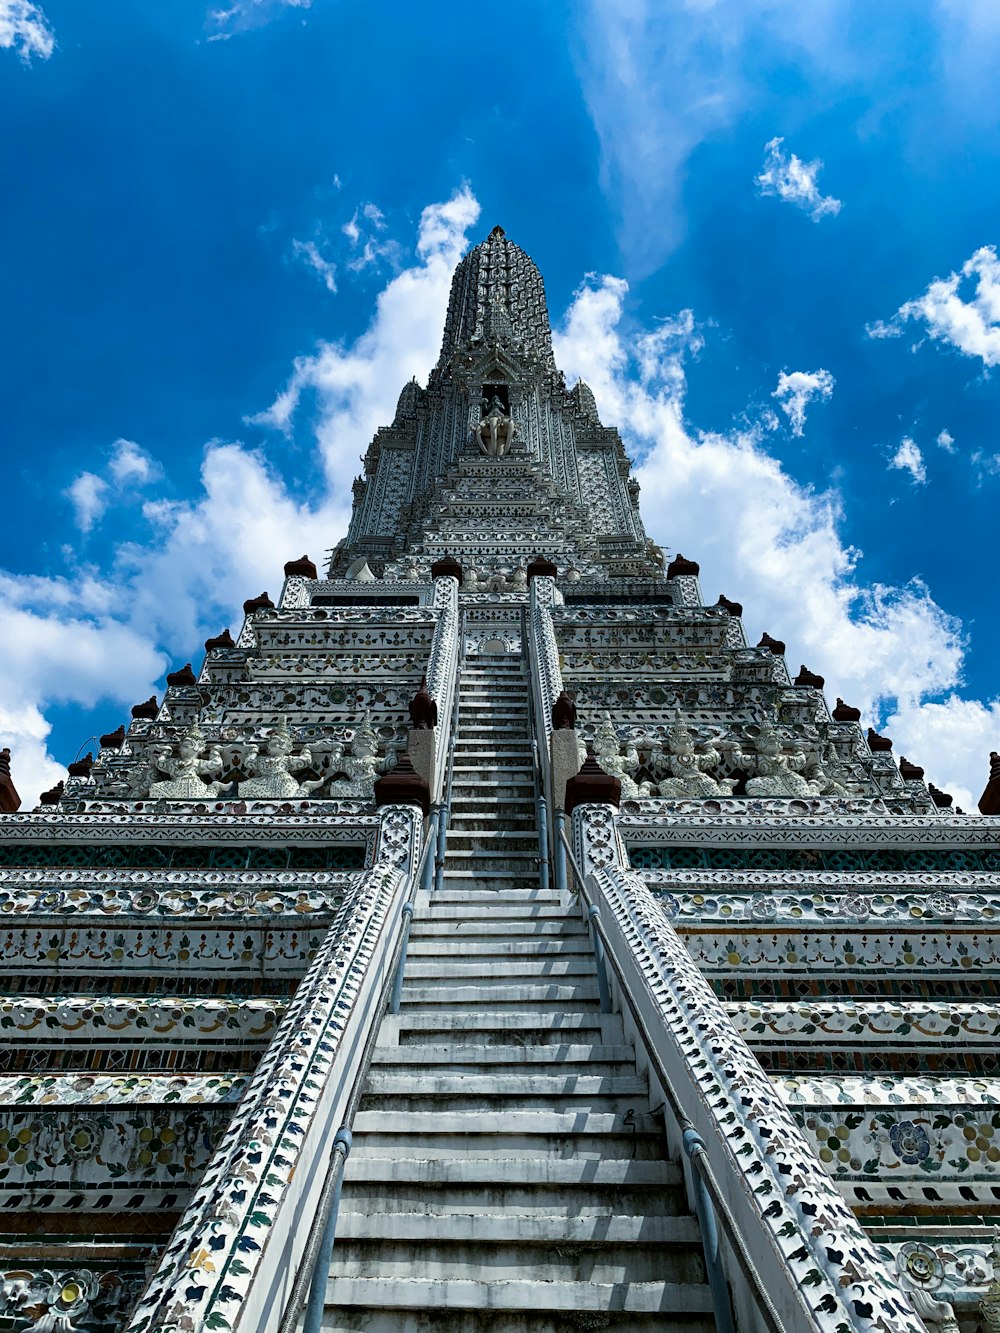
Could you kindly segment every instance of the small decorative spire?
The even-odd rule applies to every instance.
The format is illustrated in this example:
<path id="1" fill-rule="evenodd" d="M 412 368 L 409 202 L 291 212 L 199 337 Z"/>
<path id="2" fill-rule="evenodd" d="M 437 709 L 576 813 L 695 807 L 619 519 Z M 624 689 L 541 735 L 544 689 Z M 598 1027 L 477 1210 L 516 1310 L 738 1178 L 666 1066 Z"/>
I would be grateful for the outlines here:
<path id="1" fill-rule="evenodd" d="M 409 702 L 408 707 L 411 724 L 415 730 L 427 730 L 436 727 L 438 719 L 438 711 L 436 702 L 427 690 L 426 677 L 423 675 L 417 692 Z"/>
<path id="2" fill-rule="evenodd" d="M 460 585 L 464 576 L 461 564 L 449 554 L 445 553 L 441 559 L 434 562 L 431 566 L 431 576 L 433 580 L 439 577 L 451 577 L 457 580 Z"/>
<path id="3" fill-rule="evenodd" d="M 529 584 L 536 577 L 557 577 L 557 567 L 552 561 L 537 555 L 527 566 L 526 574 Z"/>
<path id="4" fill-rule="evenodd" d="M 553 730 L 560 730 L 575 729 L 577 714 L 576 705 L 563 689 L 553 705 L 551 718 Z"/>
<path id="5" fill-rule="evenodd" d="M 192 687 L 198 683 L 190 662 L 180 669 L 166 674 L 166 683 L 168 688 L 179 687 Z"/>
<path id="6" fill-rule="evenodd" d="M 934 804 L 939 809 L 951 809 L 954 799 L 952 795 L 937 788 L 932 783 L 928 783 L 928 791 Z"/>
<path id="7" fill-rule="evenodd" d="M 125 728 L 124 724 L 120 724 L 118 728 L 113 732 L 105 734 L 100 736 L 100 744 L 102 749 L 106 749 L 119 750 L 123 747 L 125 739 Z"/>
<path id="8" fill-rule="evenodd" d="M 217 649 L 234 648 L 236 645 L 231 635 L 229 628 L 227 627 L 219 635 L 206 639 L 205 644 L 205 652 L 209 653 Z"/>
<path id="9" fill-rule="evenodd" d="M 621 781 L 600 767 L 592 749 L 588 746 L 586 758 L 579 772 L 567 781 L 565 799 L 565 811 L 568 816 L 579 805 L 593 803 L 619 806 L 621 801 Z"/>
<path id="10" fill-rule="evenodd" d="M 45 791 L 40 794 L 40 804 L 45 805 L 51 805 L 58 804 L 63 794 L 65 786 L 64 781 L 60 780 L 54 787 Z"/>
<path id="11" fill-rule="evenodd" d="M 878 734 L 873 728 L 869 727 L 867 734 L 868 746 L 873 753 L 888 752 L 892 750 L 892 739 Z"/>
<path id="12" fill-rule="evenodd" d="M 784 642 L 771 637 L 766 631 L 762 635 L 756 647 L 768 649 L 773 655 L 778 656 L 784 655 L 786 646 Z"/>
<path id="13" fill-rule="evenodd" d="M 990 758 L 990 772 L 987 785 L 978 803 L 979 812 L 984 815 L 991 816 L 1000 814 L 1000 754 L 991 751 Z"/>
<path id="14" fill-rule="evenodd" d="M 11 776 L 11 753 L 9 747 L 4 747 L 0 752 L 0 813 L 15 813 L 19 808 L 21 803 L 20 798 L 13 784 Z"/>
<path id="15" fill-rule="evenodd" d="M 68 773 L 70 777 L 88 778 L 94 763 L 93 752 L 89 752 L 81 759 L 76 760 L 68 765 Z"/>
<path id="16" fill-rule="evenodd" d="M 131 710 L 131 715 L 133 719 L 140 720 L 154 720 L 158 713 L 159 707 L 155 693 L 146 701 L 133 706 Z"/>
<path id="17" fill-rule="evenodd" d="M 836 705 L 832 711 L 832 716 L 835 721 L 840 722 L 859 722 L 861 715 L 860 710 L 851 706 L 845 704 L 842 698 L 838 697 L 836 701 Z"/>
<path id="18" fill-rule="evenodd" d="M 732 618 L 738 618 L 742 616 L 743 612 L 743 606 L 738 602 L 730 600 L 725 595 L 721 594 L 716 605 L 723 608 Z"/>
<path id="19" fill-rule="evenodd" d="M 246 600 L 243 604 L 244 615 L 249 616 L 259 611 L 274 608 L 274 604 L 266 591 L 256 597 Z"/>
<path id="20" fill-rule="evenodd" d="M 374 795 L 376 807 L 394 804 L 414 804 L 420 807 L 425 817 L 429 816 L 430 806 L 430 794 L 427 782 L 414 768 L 408 750 L 398 755 L 396 764 L 392 769 L 374 782 Z"/>
<path id="21" fill-rule="evenodd" d="M 286 578 L 296 576 L 316 580 L 318 576 L 316 565 L 306 554 L 297 559 L 286 562 L 284 566 L 284 573 Z"/>
<path id="22" fill-rule="evenodd" d="M 810 671 L 805 665 L 801 665 L 800 670 L 794 681 L 795 686 L 822 689 L 824 685 L 825 681 L 824 677 Z"/>
<path id="23" fill-rule="evenodd" d="M 923 779 L 925 769 L 908 761 L 904 756 L 900 756 L 899 763 L 900 775 L 904 781 L 919 781 Z"/>
<path id="24" fill-rule="evenodd" d="M 700 571 L 700 565 L 695 561 L 686 558 L 679 552 L 670 562 L 667 568 L 666 577 L 670 579 L 681 576 L 697 576 Z"/>

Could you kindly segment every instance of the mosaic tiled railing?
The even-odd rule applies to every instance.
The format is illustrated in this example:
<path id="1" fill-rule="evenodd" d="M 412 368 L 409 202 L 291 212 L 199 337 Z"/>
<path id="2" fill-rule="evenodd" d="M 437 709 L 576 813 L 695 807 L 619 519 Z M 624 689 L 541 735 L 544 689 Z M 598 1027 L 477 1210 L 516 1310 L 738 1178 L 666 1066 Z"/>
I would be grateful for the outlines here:
<path id="1" fill-rule="evenodd" d="M 345 870 L 364 869 L 367 849 L 362 845 L 291 846 L 238 846 L 174 845 L 149 842 L 122 846 L 108 843 L 21 843 L 2 841 L 0 845 L 0 868 L 44 868 L 77 867 L 181 869 L 262 869 Z"/>
<path id="2" fill-rule="evenodd" d="M 599 902 L 603 921 L 637 1003 L 647 1015 L 667 1066 L 673 1069 L 683 1110 L 705 1139 L 714 1171 L 735 1213 L 740 1236 L 788 1327 L 826 1329 L 840 1333 L 878 1328 L 887 1333 L 924 1333 L 893 1268 L 881 1259 L 822 1166 L 774 1086 L 737 1031 L 680 938 L 641 879 L 623 866 L 613 811 L 601 806 L 584 806 L 573 815 L 577 851 Z"/>
<path id="3" fill-rule="evenodd" d="M 633 869 L 716 869 L 794 871 L 826 871 L 843 873 L 889 872 L 919 874 L 954 871 L 1000 872 L 1000 848 L 971 848 L 949 849 L 926 848 L 816 849 L 790 847 L 768 848 L 711 847 L 684 845 L 629 846 L 629 863 Z"/>
<path id="4" fill-rule="evenodd" d="M 419 815 L 412 807 L 388 807 L 381 812 L 383 860 L 363 876 L 345 902 L 290 1003 L 273 1042 L 266 1051 L 235 1114 L 128 1325 L 129 1333 L 198 1333 L 202 1330 L 256 1329 L 275 1326 L 289 1271 L 294 1271 L 318 1197 L 333 1136 L 350 1087 L 344 1085 L 373 1015 L 358 1004 L 371 1004 L 378 987 L 391 943 L 386 925 L 399 903 L 420 848 Z"/>

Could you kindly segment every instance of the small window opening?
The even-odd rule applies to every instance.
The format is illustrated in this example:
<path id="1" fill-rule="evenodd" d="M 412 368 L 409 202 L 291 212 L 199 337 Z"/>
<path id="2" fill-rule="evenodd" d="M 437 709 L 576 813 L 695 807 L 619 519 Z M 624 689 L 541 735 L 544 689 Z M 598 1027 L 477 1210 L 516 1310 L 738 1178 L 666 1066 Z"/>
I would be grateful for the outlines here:
<path id="1" fill-rule="evenodd" d="M 510 415 L 509 388 L 507 384 L 484 384 L 482 390 L 482 409 L 485 414 L 495 397 L 499 399 L 505 415 Z"/>

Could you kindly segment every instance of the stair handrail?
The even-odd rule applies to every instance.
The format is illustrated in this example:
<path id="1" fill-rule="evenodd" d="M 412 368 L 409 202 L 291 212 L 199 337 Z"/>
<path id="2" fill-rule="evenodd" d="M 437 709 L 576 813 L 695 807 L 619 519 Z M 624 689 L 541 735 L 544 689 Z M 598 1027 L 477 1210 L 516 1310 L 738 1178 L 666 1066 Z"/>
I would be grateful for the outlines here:
<path id="1" fill-rule="evenodd" d="M 466 658 L 465 612 L 460 610 L 457 618 L 458 648 L 456 656 L 449 725 L 448 747 L 438 811 L 437 843 L 434 884 L 435 891 L 442 892 L 448 826 L 450 821 L 451 799 L 456 748 L 461 712 L 461 687 L 462 673 Z"/>
<path id="2" fill-rule="evenodd" d="M 550 849 L 548 811 L 549 779 L 548 766 L 541 763 L 539 737 L 536 722 L 536 708 L 534 696 L 534 673 L 531 668 L 531 656 L 528 642 L 526 609 L 522 606 L 520 610 L 520 622 L 522 650 L 527 652 L 529 669 L 528 674 L 527 707 L 532 759 L 532 771 L 538 829 L 539 861 L 539 887 L 544 893 L 549 889 L 550 867 Z"/>
<path id="3" fill-rule="evenodd" d="M 295 1333 L 304 1300 L 306 1307 L 301 1333 L 318 1333 L 321 1328 L 326 1286 L 334 1245 L 344 1171 L 352 1145 L 353 1123 L 368 1075 L 381 1027 L 381 1019 L 386 1012 L 398 1013 L 397 993 L 401 983 L 416 892 L 422 886 L 430 852 L 436 845 L 436 839 L 428 834 L 420 858 L 401 906 L 396 927 L 398 932 L 390 964 L 377 1001 L 370 1011 L 371 1016 L 363 1050 L 357 1066 L 340 1125 L 333 1142 L 330 1160 L 316 1209 L 311 1220 L 307 1239 L 283 1313 L 278 1333 Z"/>
<path id="4" fill-rule="evenodd" d="M 642 1015 L 633 1001 L 629 987 L 612 950 L 596 904 L 586 885 L 586 880 L 564 830 L 560 827 L 559 834 L 567 860 L 573 872 L 592 932 L 597 963 L 602 1012 L 611 1012 L 605 968 L 608 958 L 618 981 L 620 993 L 629 1005 L 631 1019 L 642 1041 L 648 1059 L 653 1066 L 667 1106 L 673 1115 L 696 1178 L 695 1201 L 716 1321 L 720 1333 L 732 1333 L 734 1326 L 728 1287 L 720 1259 L 714 1223 L 720 1216 L 728 1239 L 746 1278 L 754 1290 L 770 1333 L 787 1333 L 770 1299 L 763 1279 L 740 1245 L 738 1228 L 709 1163 L 704 1143 L 681 1104 L 673 1083 Z"/>
<path id="5" fill-rule="evenodd" d="M 746 1253 L 747 1237 L 740 1229 L 708 1158 L 708 1148 L 684 1108 L 618 959 L 613 940 L 599 916 L 599 908 L 567 840 L 566 850 L 589 912 L 598 907 L 593 919 L 619 984 L 619 988 L 681 1134 L 683 1150 L 704 1181 L 706 1193 L 727 1234 L 730 1249 L 758 1299 L 758 1310 L 773 1333 L 798 1333 L 803 1328 L 856 1330 L 872 1328 L 876 1311 L 882 1328 L 893 1333 L 925 1333 L 904 1291 L 884 1267 L 856 1218 L 818 1162 L 806 1186 L 813 1194 L 799 1219 L 785 1201 L 803 1182 L 792 1178 L 785 1182 L 784 1198 L 777 1194 L 756 1220 L 788 1214 L 780 1234 L 802 1242 L 793 1255 L 787 1256 L 777 1242 L 777 1223 L 759 1226 L 797 1308 L 793 1324 L 783 1322 L 756 1265 Z M 627 892 L 646 899 L 628 918 L 621 934 L 635 947 L 647 932 L 659 930 L 662 945 L 646 944 L 655 968 L 662 976 L 681 977 L 690 990 L 701 990 L 718 1006 L 707 982 L 644 884 L 634 873 L 617 864 L 611 851 L 589 878 L 601 894 L 601 902 L 614 912 L 608 892 L 622 900 Z M 781 1151 L 782 1141 L 775 1136 L 783 1119 L 789 1136 L 802 1137 L 762 1070 L 754 1090 L 773 1104 L 774 1124 L 766 1127 L 770 1143 L 766 1149 L 756 1148 L 747 1136 L 736 1151 L 764 1156 Z M 746 1044 L 723 1011 L 720 1025 L 728 1029 L 718 1041 L 731 1056 Z M 813 1310 L 789 1264 L 789 1258 L 813 1265 L 802 1281 L 814 1288 L 817 1304 Z M 686 1037 L 693 1046 L 709 1051 L 704 1024 L 687 1020 Z M 835 1234 L 837 1245 L 827 1249 L 825 1262 L 816 1256 L 816 1234 Z M 734 1197 L 746 1197 L 749 1177 L 735 1179 Z M 704 1105 L 708 1107 L 707 1093 L 691 1073 L 691 1084 Z M 583 807 L 603 822 L 606 812 L 601 806 Z M 768 1181 L 760 1181 L 752 1192 L 765 1198 Z M 732 1102 L 732 1090 L 719 1089 L 722 1099 Z M 678 1048 L 683 1064 L 690 1064 L 690 1053 Z M 636 959 L 639 976 L 652 974 Z M 847 1299 L 844 1290 L 860 1291 L 860 1297 Z M 732 1139 L 746 1133 L 737 1125 Z M 805 1224 L 806 1207 L 813 1222 Z M 825 1316 L 838 1316 L 836 1325 Z M 663 945 L 673 945 L 668 955 Z M 809 1168 L 800 1162 L 800 1173 Z"/>
<path id="6" fill-rule="evenodd" d="M 458 598 L 458 584 L 452 576 L 441 576 L 434 582 L 434 606 L 437 614 L 426 671 L 427 689 L 439 707 L 439 712 L 446 717 L 451 717 L 454 692 L 457 692 L 458 664 L 464 642 Z M 442 753 L 445 741 L 440 731 L 435 735 L 434 754 L 435 781 L 431 799 L 438 800 L 443 786 L 443 774 Z"/>
<path id="7" fill-rule="evenodd" d="M 552 707 L 562 687 L 558 650 L 551 614 L 551 604 L 555 590 L 555 581 L 545 575 L 531 580 L 529 606 L 522 609 L 522 641 L 527 643 L 529 668 L 529 699 L 533 714 L 532 735 L 538 745 L 534 753 L 540 771 L 542 790 L 546 803 L 546 843 L 548 864 L 554 868 L 556 889 L 565 888 L 565 876 L 558 834 L 565 820 L 564 811 L 555 803 L 552 779 L 550 744 Z"/>

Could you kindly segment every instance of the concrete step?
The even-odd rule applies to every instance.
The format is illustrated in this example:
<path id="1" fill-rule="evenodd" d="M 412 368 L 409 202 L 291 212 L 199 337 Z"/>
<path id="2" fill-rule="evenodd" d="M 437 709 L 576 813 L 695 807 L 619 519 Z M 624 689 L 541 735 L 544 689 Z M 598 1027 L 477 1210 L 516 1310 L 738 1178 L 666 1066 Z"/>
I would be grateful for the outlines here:
<path id="1" fill-rule="evenodd" d="M 441 1035 L 456 1048 L 462 1043 L 479 1044 L 493 1042 L 508 1044 L 513 1041 L 529 1045 L 554 1042 L 618 1044 L 624 1040 L 620 1014 L 605 1015 L 591 1010 L 563 1012 L 499 1009 L 468 1013 L 438 1010 L 386 1016 L 379 1034 L 387 1041 L 396 1038 L 401 1044 L 437 1041 Z"/>
<path id="2" fill-rule="evenodd" d="M 701 1284 L 682 1284 L 656 1281 L 614 1284 L 512 1280 L 494 1282 L 453 1279 L 390 1279 L 353 1277 L 329 1279 L 325 1301 L 334 1306 L 453 1311 L 460 1310 L 488 1310 L 495 1321 L 499 1311 L 566 1311 L 599 1313 L 609 1309 L 631 1313 L 711 1312 L 711 1300 L 707 1287 Z"/>
<path id="3" fill-rule="evenodd" d="M 506 938 L 559 937 L 587 936 L 587 929 L 578 917 L 539 920 L 526 918 L 517 922 L 515 930 L 512 920 L 501 916 L 468 918 L 459 915 L 448 919 L 420 917 L 414 915 L 410 938 L 434 937 L 443 941 L 455 937 L 487 938 L 499 936 Z"/>
<path id="4" fill-rule="evenodd" d="M 562 984 L 555 982 L 534 984 L 523 982 L 509 985 L 465 983 L 449 989 L 423 985 L 404 985 L 400 1003 L 408 1008 L 420 1005 L 449 1005 L 455 1008 L 477 1006 L 509 1007 L 519 1004 L 544 1007 L 592 1004 L 598 1003 L 598 989 L 596 981 L 580 981 L 573 984 Z"/>
<path id="5" fill-rule="evenodd" d="M 544 959 L 568 956 L 582 956 L 593 960 L 593 950 L 588 936 L 582 935 L 565 939 L 541 940 L 498 939 L 494 942 L 476 943 L 463 943 L 462 950 L 463 957 L 468 957 L 497 960 L 517 958 L 535 958 Z M 408 948 L 408 958 L 423 959 L 439 958 L 447 964 L 454 958 L 454 942 L 447 936 L 438 937 L 438 943 L 433 939 L 414 939 L 412 935 Z"/>
<path id="6" fill-rule="evenodd" d="M 336 1279 L 339 1283 L 353 1278 L 407 1281 L 428 1279 L 438 1281 L 464 1280 L 473 1275 L 494 1282 L 522 1279 L 528 1272 L 533 1282 L 560 1283 L 629 1283 L 669 1279 L 673 1282 L 701 1282 L 706 1277 L 695 1225 L 694 1241 L 681 1233 L 674 1242 L 626 1238 L 619 1242 L 609 1239 L 599 1244 L 558 1235 L 559 1224 L 579 1235 L 596 1234 L 602 1225 L 611 1230 L 615 1219 L 581 1219 L 575 1228 L 568 1219 L 549 1219 L 549 1227 L 540 1225 L 544 1219 L 524 1220 L 527 1237 L 523 1243 L 490 1237 L 492 1217 L 469 1218 L 467 1227 L 455 1226 L 456 1237 L 444 1218 L 425 1218 L 426 1230 L 437 1226 L 445 1231 L 439 1242 L 418 1232 L 417 1215 L 408 1214 L 383 1216 L 376 1220 L 384 1223 L 386 1235 L 355 1233 L 346 1217 L 343 1240 L 338 1225 Z M 461 1236 L 464 1229 L 474 1233 L 466 1239 Z"/>
<path id="7" fill-rule="evenodd" d="M 418 1045 L 401 1046 L 397 1044 L 378 1046 L 373 1054 L 372 1065 L 395 1069 L 410 1065 L 425 1070 L 433 1076 L 449 1071 L 465 1073 L 497 1069 L 518 1077 L 523 1072 L 531 1073 L 534 1066 L 558 1064 L 559 1070 L 570 1072 L 570 1066 L 580 1065 L 580 1071 L 590 1076 L 634 1071 L 634 1051 L 630 1046 L 559 1043 L 546 1043 L 538 1045 L 479 1045 L 437 1044 L 428 1042 Z"/>
<path id="8" fill-rule="evenodd" d="M 547 1073 L 521 1073 L 504 1070 L 496 1073 L 468 1072 L 433 1072 L 427 1069 L 415 1071 L 378 1067 L 371 1070 L 360 1105 L 364 1110 L 393 1109 L 464 1112 L 482 1109 L 503 1110 L 566 1109 L 623 1116 L 647 1100 L 647 1084 L 634 1075 L 614 1074 L 603 1076 L 572 1072 L 554 1075 Z"/>
<path id="9" fill-rule="evenodd" d="M 694 1217 L 674 1215 L 649 1217 L 625 1215 L 571 1217 L 546 1215 L 522 1218 L 501 1213 L 461 1214 L 448 1218 L 416 1212 L 388 1213 L 372 1219 L 363 1214 L 342 1208 L 337 1229 L 337 1245 L 344 1239 L 376 1238 L 382 1240 L 464 1244 L 474 1242 L 502 1245 L 533 1246 L 555 1243 L 572 1245 L 593 1244 L 604 1246 L 640 1243 L 656 1246 L 700 1245 L 700 1236 Z"/>
<path id="10" fill-rule="evenodd" d="M 429 1310 L 379 1310 L 368 1308 L 344 1309 L 327 1308 L 323 1314 L 322 1333 L 501 1333 L 496 1315 L 490 1310 L 450 1310 L 442 1307 Z M 594 1316 L 580 1316 L 573 1312 L 506 1311 L 503 1316 L 502 1333 L 579 1333 L 588 1326 L 589 1319 L 599 1320 L 599 1329 L 615 1333 L 661 1333 L 664 1328 L 663 1315 L 656 1313 L 619 1312 L 613 1310 Z M 715 1333 L 716 1325 L 710 1316 L 675 1312 L 669 1317 L 671 1333 Z"/>
<path id="11" fill-rule="evenodd" d="M 497 902 L 499 896 L 492 891 L 485 890 L 445 888 L 433 893 L 432 900 L 435 904 L 478 902 L 489 905 Z M 541 889 L 513 891 L 502 896 L 512 902 L 569 902 L 569 896 L 554 889 L 542 890 Z"/>
<path id="12" fill-rule="evenodd" d="M 448 985 L 459 979 L 469 978 L 507 982 L 518 980 L 545 980 L 553 978 L 592 976 L 595 969 L 594 958 L 583 953 L 567 958 L 556 957 L 540 958 L 529 955 L 514 955 L 502 961 L 490 961 L 482 957 L 473 961 L 457 961 L 444 955 L 440 960 L 429 960 L 425 958 L 407 959 L 404 975 L 406 981 L 437 982 Z"/>
<path id="13" fill-rule="evenodd" d="M 439 901 L 436 894 L 432 893 L 426 919 L 437 921 L 470 921 L 479 919 L 493 921 L 566 921 L 572 912 L 572 908 L 557 901 L 511 899 L 501 894 L 493 901 L 484 898 L 480 901 L 458 902 Z"/>
<path id="14" fill-rule="evenodd" d="M 352 1189 L 365 1183 L 406 1184 L 430 1186 L 472 1185 L 516 1187 L 528 1184 L 545 1193 L 554 1189 L 566 1192 L 583 1189 L 596 1195 L 607 1190 L 610 1197 L 595 1201 L 590 1216 L 608 1215 L 602 1211 L 614 1208 L 616 1190 L 651 1190 L 662 1196 L 682 1193 L 683 1177 L 679 1164 L 663 1159 L 652 1160 L 610 1157 L 606 1159 L 514 1156 L 500 1158 L 495 1154 L 481 1157 L 445 1149 L 437 1156 L 418 1146 L 419 1156 L 389 1155 L 366 1146 L 361 1139 L 350 1156 L 345 1189 L 349 1180 Z M 425 1192 L 428 1203 L 435 1196 Z"/>

